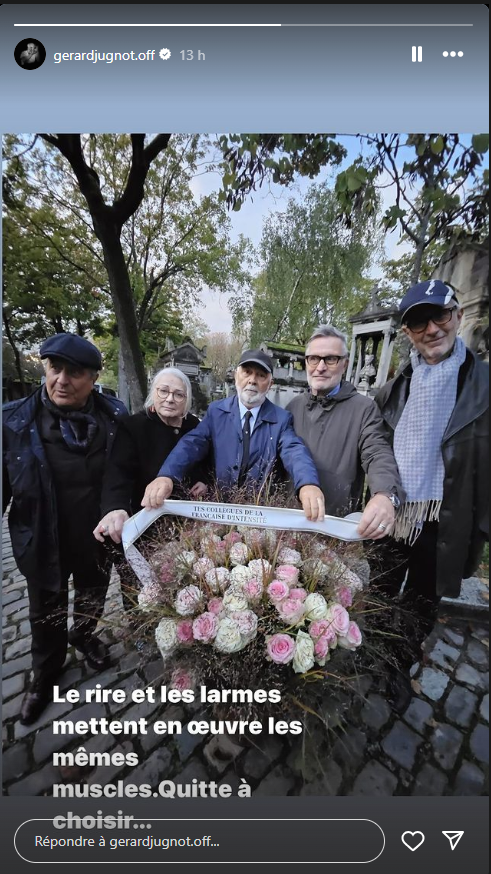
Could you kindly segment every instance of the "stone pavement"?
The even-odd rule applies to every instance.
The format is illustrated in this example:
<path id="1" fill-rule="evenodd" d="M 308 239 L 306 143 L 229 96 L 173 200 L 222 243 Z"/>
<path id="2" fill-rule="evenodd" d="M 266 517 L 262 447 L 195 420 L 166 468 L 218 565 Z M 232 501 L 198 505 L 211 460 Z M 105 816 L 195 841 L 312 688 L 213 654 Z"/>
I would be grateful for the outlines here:
<path id="1" fill-rule="evenodd" d="M 184 724 L 200 715 L 201 705 L 132 704 L 58 703 L 49 706 L 34 726 L 22 727 L 18 719 L 21 701 L 29 679 L 30 657 L 30 632 L 26 583 L 16 568 L 5 523 L 3 529 L 3 771 L 4 795 L 52 795 L 52 784 L 65 782 L 52 763 L 53 752 L 79 749 L 124 753 L 137 752 L 139 765 L 131 768 L 123 763 L 96 768 L 84 778 L 84 784 L 128 783 L 157 785 L 163 778 L 187 785 L 194 779 L 230 784 L 234 793 L 243 777 L 257 795 L 484 795 L 488 794 L 489 732 L 488 612 L 480 591 L 461 607 L 454 601 L 447 615 L 442 615 L 426 642 L 423 662 L 413 667 L 413 699 L 403 718 L 397 717 L 369 678 L 361 678 L 361 698 L 353 723 L 335 741 L 329 755 L 302 760 L 301 743 L 271 736 L 252 744 L 218 736 L 191 736 L 185 728 L 182 734 L 159 737 L 153 733 L 135 735 L 57 736 L 51 731 L 52 720 L 61 718 L 85 720 L 103 715 L 118 719 L 179 720 Z M 157 651 L 136 651 L 134 641 L 125 640 L 119 619 L 122 611 L 117 576 L 110 585 L 101 637 L 108 643 L 113 667 L 98 675 L 71 648 L 60 684 L 61 688 L 122 688 L 127 692 L 150 685 L 160 686 L 162 663 Z"/>

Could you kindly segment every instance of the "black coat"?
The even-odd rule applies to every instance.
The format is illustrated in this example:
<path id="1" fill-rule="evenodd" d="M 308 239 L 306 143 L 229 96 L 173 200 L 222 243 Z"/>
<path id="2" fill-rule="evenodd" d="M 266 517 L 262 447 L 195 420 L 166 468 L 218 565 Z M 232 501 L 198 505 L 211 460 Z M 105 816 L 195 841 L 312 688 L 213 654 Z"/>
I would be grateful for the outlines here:
<path id="1" fill-rule="evenodd" d="M 472 576 L 480 562 L 484 544 L 489 536 L 488 511 L 489 369 L 471 350 L 467 350 L 466 358 L 459 371 L 457 400 L 442 441 L 442 452 L 445 472 L 443 490 L 443 498 L 438 527 L 436 592 L 440 595 L 459 597 L 462 579 Z M 376 398 L 392 439 L 396 427 L 408 398 L 412 369 L 410 364 L 401 374 L 386 384 Z"/>
<path id="2" fill-rule="evenodd" d="M 58 533 L 58 515 L 54 484 L 36 419 L 41 409 L 41 388 L 28 397 L 6 404 L 3 409 L 3 512 L 13 499 L 9 514 L 9 523 L 13 552 L 18 568 L 31 584 L 53 591 L 58 591 L 61 585 L 60 548 Z M 96 409 L 106 428 L 106 453 L 110 452 L 119 418 L 128 413 L 120 400 L 94 392 L 92 394 Z"/>
<path id="3" fill-rule="evenodd" d="M 189 413 L 184 419 L 180 429 L 165 424 L 156 413 L 147 413 L 143 411 L 131 416 L 122 421 L 116 435 L 112 452 L 104 477 L 102 499 L 102 515 L 117 509 L 122 509 L 132 515 L 141 510 L 141 502 L 147 485 L 156 478 L 164 461 L 183 436 L 193 430 L 199 423 L 199 418 Z M 207 481 L 207 468 L 206 463 L 195 467 L 188 473 L 188 484 L 192 485 L 198 481 Z"/>

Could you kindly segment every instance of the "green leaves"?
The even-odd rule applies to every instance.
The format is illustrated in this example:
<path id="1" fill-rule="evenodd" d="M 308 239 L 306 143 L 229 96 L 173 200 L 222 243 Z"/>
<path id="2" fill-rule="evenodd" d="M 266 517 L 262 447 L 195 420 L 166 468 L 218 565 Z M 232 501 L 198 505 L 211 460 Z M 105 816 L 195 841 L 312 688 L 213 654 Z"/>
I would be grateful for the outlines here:
<path id="1" fill-rule="evenodd" d="M 489 134 L 477 134 L 472 137 L 472 146 L 478 154 L 485 154 L 489 149 Z"/>

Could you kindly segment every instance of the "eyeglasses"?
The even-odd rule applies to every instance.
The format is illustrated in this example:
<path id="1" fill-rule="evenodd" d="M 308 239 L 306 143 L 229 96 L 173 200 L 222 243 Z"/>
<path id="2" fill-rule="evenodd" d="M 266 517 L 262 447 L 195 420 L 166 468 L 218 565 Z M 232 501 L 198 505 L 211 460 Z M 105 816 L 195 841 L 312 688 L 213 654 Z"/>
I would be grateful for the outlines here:
<path id="1" fill-rule="evenodd" d="M 432 307 L 432 312 L 426 311 L 423 316 L 421 313 L 411 313 L 405 321 L 405 324 L 411 332 L 416 334 L 423 333 L 426 329 L 430 320 L 439 327 L 451 322 L 452 314 L 458 307 L 445 308 L 439 309 Z"/>
<path id="2" fill-rule="evenodd" d="M 310 367 L 317 367 L 322 360 L 327 367 L 336 367 L 340 361 L 344 360 L 347 356 L 328 355 L 324 356 L 314 355 L 309 355 L 304 358 Z"/>
<path id="3" fill-rule="evenodd" d="M 181 402 L 185 400 L 187 395 L 184 391 L 178 390 L 171 391 L 167 386 L 161 386 L 155 389 L 158 397 L 163 400 L 167 398 L 171 394 L 176 402 Z"/>

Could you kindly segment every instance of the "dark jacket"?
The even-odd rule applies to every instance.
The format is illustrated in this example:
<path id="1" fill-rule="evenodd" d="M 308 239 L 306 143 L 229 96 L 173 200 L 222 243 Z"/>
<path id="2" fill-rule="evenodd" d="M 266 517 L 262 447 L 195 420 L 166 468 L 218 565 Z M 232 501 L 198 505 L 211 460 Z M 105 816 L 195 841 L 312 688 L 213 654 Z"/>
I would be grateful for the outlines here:
<path id="1" fill-rule="evenodd" d="M 380 492 L 393 493 L 402 499 L 402 490 L 397 467 L 380 412 L 372 399 L 358 393 L 351 383 L 343 382 L 336 396 L 320 401 L 313 399 L 308 392 L 298 395 L 288 404 L 287 409 L 292 413 L 295 431 L 304 441 L 311 453 L 318 472 L 326 503 L 326 514 L 341 516 L 362 509 L 365 473 L 371 494 Z"/>
<path id="2" fill-rule="evenodd" d="M 237 396 L 232 396 L 223 400 L 212 402 L 205 416 L 196 429 L 182 439 L 162 466 L 159 475 L 171 478 L 179 483 L 191 466 L 206 457 L 212 447 L 214 455 L 215 473 L 218 485 L 229 487 L 237 484 L 242 457 L 242 430 Z M 291 414 L 266 399 L 261 406 L 250 441 L 250 454 L 246 482 L 260 486 L 274 470 L 279 460 L 290 476 L 297 491 L 304 485 L 320 485 L 313 460 L 303 441 L 294 433 Z"/>
<path id="3" fill-rule="evenodd" d="M 480 562 L 483 546 L 489 535 L 488 516 L 488 445 L 489 429 L 488 416 L 489 366 L 477 358 L 474 352 L 467 350 L 466 358 L 459 371 L 456 403 L 443 438 L 442 451 L 445 472 L 442 504 L 438 526 L 436 591 L 440 595 L 458 598 L 462 579 L 467 578 L 475 572 Z M 397 425 L 409 395 L 412 368 L 410 364 L 401 374 L 386 384 L 376 398 L 392 440 Z"/>
<path id="4" fill-rule="evenodd" d="M 165 424 L 156 413 L 147 413 L 142 411 L 123 420 L 118 427 L 111 455 L 106 468 L 103 485 L 101 516 L 116 509 L 124 509 L 130 516 L 141 510 L 141 502 L 147 485 L 157 477 L 161 465 L 182 438 L 199 424 L 199 418 L 189 413 L 184 419 L 180 429 Z M 198 481 L 207 481 L 207 470 L 205 464 L 192 469 L 189 475 L 190 486 Z"/>
<path id="5" fill-rule="evenodd" d="M 41 388 L 26 398 L 8 403 L 3 407 L 3 512 L 13 498 L 9 514 L 9 523 L 13 552 L 18 568 L 31 584 L 53 591 L 59 590 L 61 582 L 60 559 L 57 518 L 57 507 L 53 480 L 41 439 L 36 417 L 41 408 Z M 106 454 L 110 451 L 119 417 L 128 414 L 121 400 L 94 392 L 92 394 L 97 412 L 106 424 Z"/>

